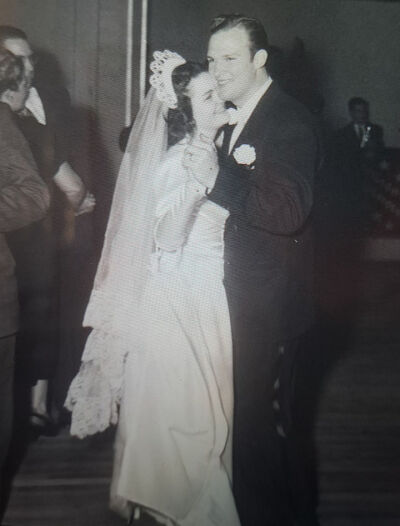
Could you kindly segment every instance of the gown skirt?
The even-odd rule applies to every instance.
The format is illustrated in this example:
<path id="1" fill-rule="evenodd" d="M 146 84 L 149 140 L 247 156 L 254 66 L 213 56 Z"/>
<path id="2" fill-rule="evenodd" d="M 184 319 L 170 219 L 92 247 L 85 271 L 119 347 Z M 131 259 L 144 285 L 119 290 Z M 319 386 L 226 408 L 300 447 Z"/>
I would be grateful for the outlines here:
<path id="1" fill-rule="evenodd" d="M 229 313 L 223 282 L 223 231 L 228 212 L 210 201 L 204 201 L 197 213 L 185 245 L 175 252 L 158 251 L 155 258 L 152 275 L 145 290 L 139 327 L 131 344 L 125 368 L 124 388 L 115 448 L 115 458 L 111 497 L 111 507 L 127 517 L 131 502 L 143 507 L 161 523 L 188 526 L 238 526 L 239 522 L 233 498 L 231 484 L 231 432 L 233 408 L 232 347 Z"/>

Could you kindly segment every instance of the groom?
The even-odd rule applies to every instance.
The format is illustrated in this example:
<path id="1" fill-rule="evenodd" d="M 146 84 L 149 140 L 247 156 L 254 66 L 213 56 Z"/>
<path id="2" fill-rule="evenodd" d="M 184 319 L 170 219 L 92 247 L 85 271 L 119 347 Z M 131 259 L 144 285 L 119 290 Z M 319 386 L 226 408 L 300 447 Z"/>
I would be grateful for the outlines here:
<path id="1" fill-rule="evenodd" d="M 225 233 L 225 284 L 231 316 L 233 343 L 235 405 L 233 439 L 233 481 L 236 503 L 243 526 L 265 525 L 274 526 L 317 524 L 304 467 L 296 450 L 296 439 L 293 435 L 291 405 L 292 373 L 299 337 L 312 324 L 312 256 L 311 235 L 308 221 L 313 199 L 313 181 L 317 152 L 316 138 L 310 116 L 300 104 L 282 92 L 267 72 L 268 43 L 264 28 L 258 20 L 238 15 L 226 15 L 213 20 L 208 49 L 209 70 L 216 80 L 219 96 L 237 107 L 235 125 L 225 127 L 219 161 L 213 152 L 193 146 L 188 148 L 192 171 L 199 173 L 206 167 L 219 171 L 216 184 L 207 198 L 230 211 Z"/>

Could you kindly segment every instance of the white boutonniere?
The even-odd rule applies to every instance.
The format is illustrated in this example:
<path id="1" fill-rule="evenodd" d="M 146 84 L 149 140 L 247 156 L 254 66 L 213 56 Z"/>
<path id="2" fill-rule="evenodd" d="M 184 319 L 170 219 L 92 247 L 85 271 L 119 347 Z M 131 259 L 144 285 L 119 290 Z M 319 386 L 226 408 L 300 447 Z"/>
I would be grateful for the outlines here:
<path id="1" fill-rule="evenodd" d="M 256 160 L 256 152 L 254 147 L 247 144 L 243 144 L 233 151 L 233 156 L 237 163 L 250 166 L 253 165 Z M 251 167 L 254 168 L 254 166 Z"/>

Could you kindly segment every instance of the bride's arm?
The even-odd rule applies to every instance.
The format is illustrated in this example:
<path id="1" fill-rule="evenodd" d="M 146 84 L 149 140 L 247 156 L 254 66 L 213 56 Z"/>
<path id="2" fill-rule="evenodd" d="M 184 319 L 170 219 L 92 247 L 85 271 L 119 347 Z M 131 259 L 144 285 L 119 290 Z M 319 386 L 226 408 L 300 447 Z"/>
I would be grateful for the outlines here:
<path id="1" fill-rule="evenodd" d="M 206 187 L 201 184 L 188 174 L 187 170 L 183 169 L 187 180 L 175 189 L 164 201 L 157 211 L 158 219 L 155 229 L 154 236 L 156 247 L 162 250 L 170 252 L 177 250 L 183 245 L 190 230 L 198 207 L 205 197 Z"/>

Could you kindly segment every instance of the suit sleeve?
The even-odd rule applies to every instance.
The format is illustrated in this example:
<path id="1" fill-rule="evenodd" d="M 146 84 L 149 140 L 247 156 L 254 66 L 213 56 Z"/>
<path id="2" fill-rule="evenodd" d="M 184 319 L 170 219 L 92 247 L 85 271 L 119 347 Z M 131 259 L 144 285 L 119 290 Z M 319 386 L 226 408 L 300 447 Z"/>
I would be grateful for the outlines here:
<path id="1" fill-rule="evenodd" d="M 237 212 L 241 211 L 244 207 L 250 189 L 249 178 L 240 170 L 229 170 L 229 168 L 225 166 L 222 160 L 222 155 L 220 155 L 220 168 L 214 187 L 208 195 L 208 199 L 214 202 L 220 206 L 229 210 L 231 214 Z"/>
<path id="2" fill-rule="evenodd" d="M 37 168 L 28 145 L 15 123 L 11 111 L 8 107 L 1 104 L 0 109 L 0 232 L 6 232 L 21 228 L 42 218 L 48 210 L 50 198 L 48 188 L 38 174 Z"/>
<path id="3" fill-rule="evenodd" d="M 54 136 L 54 173 L 53 175 L 57 173 L 61 165 L 65 162 L 69 162 L 72 140 L 72 111 L 69 93 L 65 88 L 58 88 L 51 91 L 39 84 L 38 92 L 44 106 L 47 122 L 47 126 L 51 129 Z"/>
<path id="4" fill-rule="evenodd" d="M 69 162 L 71 150 L 72 136 L 72 121 L 71 117 L 72 111 L 69 93 L 67 90 L 61 90 L 55 102 L 53 107 L 56 131 L 56 141 L 55 145 L 56 147 L 55 156 L 56 168 L 58 168 L 65 162 Z"/>
<path id="5" fill-rule="evenodd" d="M 313 196 L 313 180 L 315 169 L 317 150 L 317 141 L 312 125 L 293 119 L 292 122 L 286 121 L 277 126 L 272 139 L 259 139 L 255 140 L 257 157 L 254 170 L 250 170 L 246 167 L 230 171 L 222 166 L 215 186 L 209 197 L 213 201 L 229 210 L 233 214 L 237 213 L 250 225 L 278 235 L 290 235 L 301 229 L 308 217 L 312 206 Z"/>

